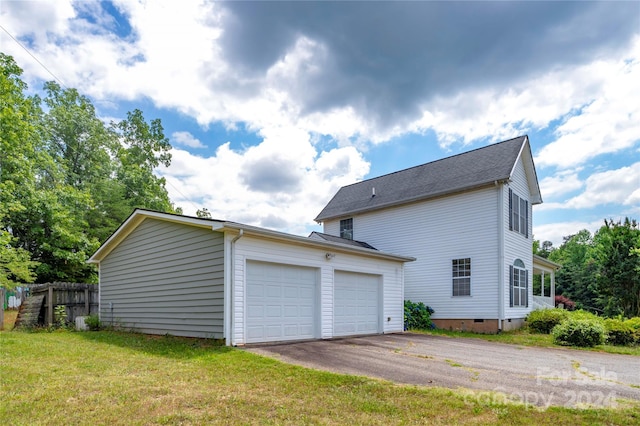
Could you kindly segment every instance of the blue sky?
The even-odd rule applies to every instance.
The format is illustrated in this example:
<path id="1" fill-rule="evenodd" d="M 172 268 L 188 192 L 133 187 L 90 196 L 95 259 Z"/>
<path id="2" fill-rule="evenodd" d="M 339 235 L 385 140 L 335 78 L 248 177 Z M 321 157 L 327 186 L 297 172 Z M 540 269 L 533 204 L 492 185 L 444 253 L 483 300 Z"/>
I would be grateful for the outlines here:
<path id="1" fill-rule="evenodd" d="M 53 76 L 91 98 L 104 121 L 118 120 L 137 107 L 149 118 L 161 118 L 174 149 L 172 166 L 155 171 L 167 179 L 170 198 L 189 215 L 204 206 L 216 217 L 304 235 L 321 228 L 312 220 L 340 186 L 449 156 L 524 134 L 529 134 L 544 202 L 534 208 L 534 237 L 560 244 L 562 237 L 586 228 L 593 232 L 608 218 L 640 217 L 640 2 L 301 2 L 113 1 L 3 1 L 0 7 L 0 50 L 15 57 L 33 93 Z M 7 32 L 20 41 L 43 65 L 38 64 Z"/>

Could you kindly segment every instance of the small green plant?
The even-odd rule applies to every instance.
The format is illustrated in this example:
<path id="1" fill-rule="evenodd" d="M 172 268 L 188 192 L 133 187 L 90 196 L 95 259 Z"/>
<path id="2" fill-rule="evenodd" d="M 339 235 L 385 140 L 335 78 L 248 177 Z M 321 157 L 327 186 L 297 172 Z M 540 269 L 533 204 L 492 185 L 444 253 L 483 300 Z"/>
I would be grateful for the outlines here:
<path id="1" fill-rule="evenodd" d="M 94 314 L 87 316 L 84 321 L 89 330 L 93 331 L 97 331 L 101 329 L 102 325 L 98 315 Z"/>
<path id="2" fill-rule="evenodd" d="M 620 319 L 606 319 L 604 322 L 607 334 L 606 343 L 614 345 L 623 346 L 633 344 L 635 339 L 634 333 L 634 329 Z"/>
<path id="3" fill-rule="evenodd" d="M 526 321 L 528 326 L 531 331 L 539 333 L 549 334 L 554 327 L 564 321 L 569 317 L 569 313 L 566 310 L 558 308 L 554 308 L 552 309 L 546 309 L 534 310 L 527 316 Z"/>
<path id="4" fill-rule="evenodd" d="M 429 316 L 434 312 L 434 310 L 422 302 L 415 303 L 409 300 L 405 300 L 404 305 L 404 329 L 407 330 L 413 329 L 424 330 L 433 328 L 433 324 Z"/>
<path id="5" fill-rule="evenodd" d="M 62 305 L 57 305 L 54 309 L 54 317 L 55 327 L 58 328 L 66 328 L 67 326 L 67 318 L 68 318 L 66 310 L 66 306 Z"/>
<path id="6" fill-rule="evenodd" d="M 606 335 L 606 331 L 602 321 L 598 321 L 590 319 L 575 319 L 571 318 L 554 327 L 551 334 L 553 335 L 554 343 L 567 346 L 592 347 L 603 343 Z"/>

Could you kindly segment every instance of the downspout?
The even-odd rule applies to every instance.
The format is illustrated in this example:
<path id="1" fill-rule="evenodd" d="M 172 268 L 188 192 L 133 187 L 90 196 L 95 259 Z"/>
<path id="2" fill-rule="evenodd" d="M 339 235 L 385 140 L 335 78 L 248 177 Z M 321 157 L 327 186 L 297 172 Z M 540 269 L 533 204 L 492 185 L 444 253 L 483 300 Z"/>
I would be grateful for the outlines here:
<path id="1" fill-rule="evenodd" d="M 244 233 L 243 229 L 240 229 L 238 235 L 231 240 L 230 247 L 230 278 L 229 285 L 230 283 L 229 296 L 229 335 L 227 339 L 227 344 L 231 346 L 235 346 L 234 321 L 234 303 L 235 297 L 234 293 L 235 275 L 235 243 L 242 237 Z"/>
<path id="2" fill-rule="evenodd" d="M 503 326 L 502 322 L 504 318 L 504 242 L 504 190 L 501 182 L 495 181 L 495 184 L 498 189 L 498 266 L 498 334 L 502 331 Z"/>

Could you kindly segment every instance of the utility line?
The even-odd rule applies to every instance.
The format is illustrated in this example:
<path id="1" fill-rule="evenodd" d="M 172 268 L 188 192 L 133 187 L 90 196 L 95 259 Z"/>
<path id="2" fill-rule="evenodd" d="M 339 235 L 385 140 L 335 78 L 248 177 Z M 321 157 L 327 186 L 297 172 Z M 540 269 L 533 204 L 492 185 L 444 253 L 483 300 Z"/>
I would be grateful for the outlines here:
<path id="1" fill-rule="evenodd" d="M 24 50 L 44 69 L 63 87 L 68 90 L 68 87 L 51 71 L 25 46 L 4 27 L 5 26 L 0 25 L 0 28 L 13 40 Z"/>

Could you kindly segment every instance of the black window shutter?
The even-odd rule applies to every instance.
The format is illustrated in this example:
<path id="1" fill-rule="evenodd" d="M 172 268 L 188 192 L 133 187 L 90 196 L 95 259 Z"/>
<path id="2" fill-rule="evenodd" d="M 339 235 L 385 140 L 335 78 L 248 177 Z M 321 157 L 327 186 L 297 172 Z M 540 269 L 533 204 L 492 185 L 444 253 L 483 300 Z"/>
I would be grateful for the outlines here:
<path id="1" fill-rule="evenodd" d="M 528 274 L 528 270 L 526 270 L 525 273 L 525 307 L 527 307 L 529 306 L 528 301 L 528 291 L 529 285 Z"/>
<path id="2" fill-rule="evenodd" d="M 513 272 L 514 274 L 513 266 L 510 265 L 509 268 L 509 278 L 510 292 L 509 290 L 510 298 L 510 307 L 513 307 Z"/>
<path id="3" fill-rule="evenodd" d="M 529 208 L 529 202 L 527 201 L 525 201 L 525 234 L 526 238 L 528 238 L 529 220 L 529 214 L 528 216 Z"/>
<path id="4" fill-rule="evenodd" d="M 513 193 L 511 189 L 509 189 L 509 230 L 513 230 L 513 204 L 512 200 L 513 196 Z"/>

